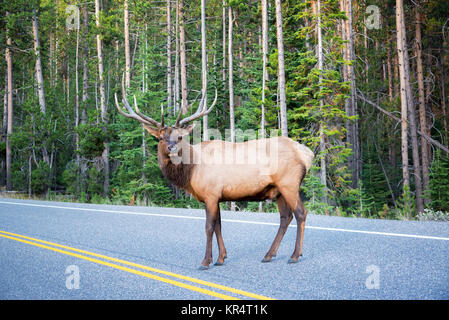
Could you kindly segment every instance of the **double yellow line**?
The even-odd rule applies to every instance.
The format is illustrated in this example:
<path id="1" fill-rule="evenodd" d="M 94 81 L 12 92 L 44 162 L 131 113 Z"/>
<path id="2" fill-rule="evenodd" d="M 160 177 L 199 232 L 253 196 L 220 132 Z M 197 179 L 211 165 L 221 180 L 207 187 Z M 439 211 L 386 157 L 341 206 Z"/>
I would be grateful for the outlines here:
<path id="1" fill-rule="evenodd" d="M 234 294 L 254 299 L 259 299 L 266 300 L 271 298 L 237 289 L 214 283 L 190 277 L 159 269 L 131 262 L 124 260 L 103 255 L 63 245 L 39 239 L 13 233 L 0 230 L 0 237 L 6 238 L 45 249 L 71 256 L 124 271 L 134 274 L 173 285 L 179 287 L 211 296 L 227 300 L 239 300 L 236 297 L 193 285 L 157 275 L 152 273 L 159 274 L 201 285 Z M 143 271 L 127 267 L 127 266 L 142 269 Z M 146 271 L 154 272 L 153 273 L 145 272 Z"/>

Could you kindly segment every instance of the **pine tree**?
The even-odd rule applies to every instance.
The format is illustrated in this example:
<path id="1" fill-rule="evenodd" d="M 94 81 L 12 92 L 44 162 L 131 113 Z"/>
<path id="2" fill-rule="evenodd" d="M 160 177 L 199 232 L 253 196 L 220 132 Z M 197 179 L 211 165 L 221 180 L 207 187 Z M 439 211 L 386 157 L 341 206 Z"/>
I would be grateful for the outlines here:
<path id="1" fill-rule="evenodd" d="M 434 210 L 445 211 L 449 211 L 449 157 L 442 155 L 438 149 L 435 155 L 435 159 L 432 163 L 430 170 L 431 171 L 430 176 L 429 187 L 428 194 L 431 200 L 428 205 L 428 207 Z"/>

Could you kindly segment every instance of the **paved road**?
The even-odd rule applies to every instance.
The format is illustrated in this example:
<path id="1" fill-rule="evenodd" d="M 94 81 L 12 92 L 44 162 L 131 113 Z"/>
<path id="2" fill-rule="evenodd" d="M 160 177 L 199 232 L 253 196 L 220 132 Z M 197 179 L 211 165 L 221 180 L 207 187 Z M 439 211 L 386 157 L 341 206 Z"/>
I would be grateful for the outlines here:
<path id="1" fill-rule="evenodd" d="M 222 227 L 228 258 L 223 266 L 214 266 L 205 271 L 198 270 L 205 249 L 204 212 L 200 210 L 99 205 L 0 199 L 0 299 L 259 299 L 263 298 L 292 299 L 449 299 L 449 222 L 420 222 L 388 221 L 308 215 L 304 241 L 303 256 L 298 264 L 286 264 L 293 250 L 297 226 L 289 228 L 279 249 L 278 256 L 270 263 L 260 263 L 277 232 L 278 214 L 222 212 Z M 214 260 L 218 251 L 214 240 Z"/>

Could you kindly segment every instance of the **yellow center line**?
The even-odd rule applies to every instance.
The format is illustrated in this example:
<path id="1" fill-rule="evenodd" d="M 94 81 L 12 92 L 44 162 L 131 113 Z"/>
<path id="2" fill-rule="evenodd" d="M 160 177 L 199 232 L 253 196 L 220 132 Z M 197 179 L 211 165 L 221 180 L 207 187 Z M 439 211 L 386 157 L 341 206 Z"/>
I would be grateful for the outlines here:
<path id="1" fill-rule="evenodd" d="M 207 286 L 240 295 L 255 299 L 270 300 L 271 298 L 245 291 L 206 281 L 155 268 L 131 262 L 124 260 L 103 255 L 63 245 L 35 238 L 25 236 L 0 230 L 0 236 L 32 245 L 69 255 L 93 262 L 143 276 L 149 278 L 168 283 L 188 289 L 224 299 L 237 299 L 234 297 L 222 294 L 209 290 L 182 283 L 177 281 L 161 277 L 155 275 L 129 268 L 81 255 L 71 252 L 24 240 L 26 239 L 69 250 L 85 254 L 119 263 L 157 273 Z M 14 237 L 19 237 L 23 239 L 16 238 Z"/>

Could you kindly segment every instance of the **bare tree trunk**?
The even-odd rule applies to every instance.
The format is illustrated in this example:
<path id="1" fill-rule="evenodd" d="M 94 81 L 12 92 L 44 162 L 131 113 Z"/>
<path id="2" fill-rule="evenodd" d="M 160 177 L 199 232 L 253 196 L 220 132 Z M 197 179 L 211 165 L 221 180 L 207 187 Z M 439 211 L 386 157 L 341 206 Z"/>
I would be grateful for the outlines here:
<path id="1" fill-rule="evenodd" d="M 267 0 L 261 0 L 262 22 L 262 27 L 261 29 L 262 37 L 260 40 L 262 48 L 262 61 L 263 65 L 262 70 L 262 95 L 260 128 L 260 132 L 261 138 L 265 138 L 266 135 L 265 130 L 265 92 L 267 87 L 266 83 L 268 80 L 267 62 L 268 56 L 267 58 L 268 48 L 268 9 Z M 263 203 L 261 200 L 259 203 L 259 212 L 263 212 Z"/>
<path id="2" fill-rule="evenodd" d="M 388 82 L 388 86 L 389 90 L 388 91 L 389 101 L 392 102 L 393 100 L 394 89 L 393 84 L 393 78 L 392 63 L 391 50 L 390 43 L 387 43 L 386 47 L 387 49 L 387 70 Z"/>
<path id="3" fill-rule="evenodd" d="M 124 0 L 124 38 L 125 60 L 125 84 L 126 88 L 130 88 L 130 78 L 131 62 L 130 51 L 129 30 L 129 15 L 128 4 L 128 0 Z"/>
<path id="4" fill-rule="evenodd" d="M 202 51 L 201 49 L 202 57 L 202 87 L 204 103 L 204 109 L 207 109 L 207 63 L 206 40 L 206 0 L 201 0 L 201 45 Z M 208 130 L 208 117 L 206 114 L 203 118 L 203 141 L 209 141 Z"/>
<path id="5" fill-rule="evenodd" d="M 82 57 L 83 63 L 83 77 L 82 100 L 82 108 L 80 121 L 82 125 L 87 123 L 87 112 L 86 107 L 87 109 L 88 91 L 88 67 L 89 53 L 88 30 L 88 14 L 87 5 L 84 5 L 82 11 L 83 15 L 84 33 L 84 40 L 83 59 Z"/>
<path id="6" fill-rule="evenodd" d="M 147 183 L 147 179 L 145 171 L 147 154 L 146 153 L 146 146 L 145 133 L 146 131 L 143 124 L 142 125 L 142 160 L 142 180 L 145 185 Z M 146 87 L 145 68 L 146 64 L 145 62 L 145 58 L 142 59 L 143 62 L 142 65 L 142 94 L 145 95 L 146 91 Z M 145 45 L 144 50 L 144 57 L 147 55 L 148 42 L 147 35 L 148 26 L 145 23 L 144 41 Z M 143 193 L 143 197 L 144 205 L 147 206 L 148 204 L 148 197 L 146 192 Z M 170 12 L 170 10 L 167 11 Z"/>
<path id="7" fill-rule="evenodd" d="M 34 52 L 36 60 L 35 64 L 35 68 L 37 85 L 38 92 L 39 102 L 41 112 L 45 117 L 46 111 L 45 95 L 44 86 L 44 82 L 43 78 L 41 61 L 40 48 L 39 33 L 37 17 L 36 11 L 34 8 L 33 11 L 32 22 L 33 36 Z M 49 157 L 44 140 L 42 144 L 43 148 L 43 160 L 49 165 Z"/>
<path id="8" fill-rule="evenodd" d="M 106 127 L 108 122 L 107 115 L 107 109 L 105 95 L 104 72 L 103 62 L 102 45 L 101 35 L 98 33 L 96 37 L 97 43 L 98 68 L 99 78 L 100 104 L 101 116 L 101 121 L 103 124 L 103 132 L 106 133 Z M 104 195 L 107 196 L 109 189 L 109 147 L 107 138 L 104 143 L 104 149 L 102 155 L 103 162 L 104 168 L 104 182 L 103 187 L 104 191 Z M 95 0 L 95 9 L 96 25 L 98 29 L 100 26 L 100 0 Z"/>
<path id="9" fill-rule="evenodd" d="M 415 113 L 415 108 L 412 89 L 411 90 L 410 73 L 410 67 L 408 51 L 406 39 L 406 31 L 404 13 L 402 6 L 401 13 L 401 25 L 403 41 L 402 42 L 404 49 L 403 53 L 404 57 L 405 83 L 406 87 L 408 109 L 408 113 L 410 129 L 412 156 L 414 171 L 415 191 L 416 211 L 419 213 L 424 211 L 423 196 L 422 185 L 422 178 L 420 162 L 418 141 L 417 134 L 417 127 Z"/>
<path id="10" fill-rule="evenodd" d="M 13 97 L 12 62 L 12 57 L 11 52 L 12 40 L 9 34 L 9 30 L 6 28 L 6 34 L 7 38 L 5 52 L 5 57 L 7 65 L 7 88 L 8 102 L 7 119 L 8 117 L 7 125 L 6 148 L 6 190 L 12 190 L 12 170 L 11 166 L 12 162 L 11 141 L 11 136 L 13 132 Z M 6 15 L 9 19 L 9 12 L 6 12 Z"/>
<path id="11" fill-rule="evenodd" d="M 80 165 L 80 156 L 79 152 L 80 145 L 79 136 L 77 128 L 79 127 L 80 120 L 79 103 L 79 77 L 78 73 L 79 59 L 79 28 L 77 28 L 76 33 L 76 41 L 75 64 L 75 139 L 76 159 L 76 165 L 78 169 Z M 77 178 L 76 193 L 79 194 L 79 175 L 78 173 Z"/>
<path id="12" fill-rule="evenodd" d="M 284 54 L 283 32 L 282 11 L 281 0 L 275 0 L 276 10 L 277 41 L 278 51 L 278 76 L 279 98 L 280 118 L 281 128 L 281 132 L 282 136 L 288 136 L 287 114 L 286 103 L 285 73 Z"/>
<path id="13" fill-rule="evenodd" d="M 171 51 L 171 5 L 170 0 L 167 0 L 167 110 L 171 111 L 172 105 L 172 76 Z"/>
<path id="14" fill-rule="evenodd" d="M 426 109 L 425 96 L 424 79 L 423 72 L 422 49 L 421 28 L 422 20 L 421 13 L 417 7 L 415 8 L 416 24 L 416 42 L 417 70 L 418 93 L 419 97 L 419 108 L 420 126 L 422 132 L 426 132 L 427 128 L 427 120 Z M 422 164 L 423 186 L 424 190 L 427 190 L 429 187 L 429 173 L 428 144 L 424 137 L 421 137 L 421 158 Z M 424 199 L 425 203 L 429 203 L 430 199 Z"/>
<path id="15" fill-rule="evenodd" d="M 50 83 L 50 87 L 54 87 L 55 83 L 54 77 L 55 79 L 54 68 L 55 46 L 55 38 L 54 33 L 52 30 L 49 35 L 49 62 L 48 60 L 49 66 L 49 71 Z"/>
<path id="16" fill-rule="evenodd" d="M 183 114 L 187 113 L 188 104 L 187 99 L 187 82 L 186 59 L 186 54 L 185 33 L 185 29 L 184 12 L 183 14 L 184 8 L 184 0 L 179 0 L 178 7 L 179 22 L 180 36 L 180 58 L 181 72 L 180 70 L 181 76 L 181 109 Z"/>
<path id="17" fill-rule="evenodd" d="M 410 186 L 408 167 L 408 147 L 407 134 L 408 130 L 407 121 L 407 116 L 410 121 L 410 128 L 412 140 L 412 154 L 413 158 L 416 190 L 416 206 L 417 212 L 422 212 L 423 208 L 421 179 L 417 146 L 416 127 L 414 116 L 413 100 L 411 95 L 409 63 L 406 41 L 406 36 L 404 16 L 403 5 L 403 0 L 396 0 L 396 19 L 399 65 L 400 82 L 401 92 L 401 125 L 402 139 L 403 175 L 403 187 Z"/>
<path id="18" fill-rule="evenodd" d="M 324 186 L 325 194 L 322 201 L 327 203 L 327 182 L 326 163 L 326 159 L 325 154 L 326 154 L 324 130 L 322 122 L 320 122 L 319 127 L 320 144 L 319 147 L 321 157 L 320 162 L 320 183 Z M 317 26 L 316 24 L 318 41 L 317 50 L 318 59 L 319 79 L 320 90 L 321 88 L 322 81 L 323 63 L 323 53 L 322 40 L 321 17 L 321 5 L 320 0 L 316 1 L 317 19 Z M 324 104 L 323 98 L 320 98 L 320 111 L 322 111 Z"/>
<path id="19" fill-rule="evenodd" d="M 228 55 L 229 77 L 228 75 L 229 81 L 229 99 L 230 121 L 230 126 L 231 142 L 235 142 L 235 131 L 234 108 L 234 99 L 233 76 L 233 38 L 232 40 L 233 34 L 233 14 L 232 9 L 229 5 L 228 10 L 228 18 L 229 22 L 228 29 Z"/>
<path id="20" fill-rule="evenodd" d="M 234 21 L 232 8 L 229 5 L 228 10 L 228 63 L 229 71 L 228 69 L 229 87 L 229 99 L 230 121 L 230 126 L 231 142 L 235 142 L 235 130 L 234 107 L 234 99 L 233 76 L 233 25 Z M 235 206 L 235 202 L 231 202 L 231 211 L 235 211 L 236 207 Z"/>
<path id="21" fill-rule="evenodd" d="M 446 99 L 445 79 L 444 60 L 444 52 L 443 48 L 441 48 L 440 53 L 440 57 L 439 61 L 440 67 L 440 72 L 441 94 L 441 105 L 443 116 L 443 126 L 445 133 L 444 132 L 445 139 L 445 143 L 448 143 L 448 137 L 449 135 L 447 121 Z"/>
<path id="22" fill-rule="evenodd" d="M 404 44 L 403 45 L 404 38 L 402 34 L 402 30 L 401 23 L 402 16 L 401 11 L 403 10 L 402 5 L 403 5 L 402 0 L 396 0 L 396 17 L 397 39 L 398 63 L 399 67 L 400 79 L 401 112 L 401 146 L 402 164 L 402 168 L 403 188 L 410 188 L 410 182 L 408 166 L 408 124 L 407 120 L 408 116 L 407 99 L 405 71 Z"/>
<path id="23" fill-rule="evenodd" d="M 224 84 L 226 80 L 226 4 L 225 0 L 223 0 L 222 7 L 223 5 L 222 12 L 222 53 L 223 57 L 222 66 L 222 79 Z"/>
<path id="24" fill-rule="evenodd" d="M 267 0 L 261 0 L 262 14 L 262 57 L 263 63 L 262 86 L 262 93 L 261 116 L 261 128 L 262 138 L 265 137 L 265 99 L 266 83 L 268 80 L 267 62 L 268 56 L 267 58 L 268 50 L 268 15 Z"/>
<path id="25" fill-rule="evenodd" d="M 357 120 L 352 121 L 350 120 L 346 122 L 348 142 L 351 145 L 352 153 L 348 158 L 348 167 L 352 174 L 352 186 L 357 189 L 359 174 L 359 154 L 358 131 L 358 125 Z M 340 0 L 340 6 L 342 11 L 346 12 L 348 19 L 342 21 L 342 39 L 348 42 L 343 50 L 343 57 L 346 61 L 350 61 L 354 60 L 354 46 L 352 20 L 352 4 L 351 0 Z M 345 101 L 345 109 L 347 116 L 353 117 L 357 114 L 356 99 L 355 77 L 354 66 L 352 65 L 348 65 L 344 67 L 344 80 L 350 82 L 350 98 Z"/>
<path id="26" fill-rule="evenodd" d="M 3 142 L 5 141 L 7 134 L 8 112 L 8 74 L 6 68 L 5 71 L 5 85 L 3 112 L 2 126 L 2 130 L 0 134 L 0 141 Z M 1 178 L 0 183 L 2 185 L 6 185 L 6 160 L 2 156 L 0 160 L 1 162 L 1 166 L 0 170 L 1 170 L 0 174 Z"/>
<path id="27" fill-rule="evenodd" d="M 179 68 L 179 19 L 178 0 L 176 2 L 176 6 L 177 10 L 176 11 L 175 32 L 175 62 L 174 83 L 174 111 L 173 115 L 174 115 L 178 112 L 179 106 L 180 91 Z"/>
<path id="28" fill-rule="evenodd" d="M 35 64 L 37 87 L 38 87 L 39 103 L 41 112 L 44 114 L 46 113 L 45 95 L 44 88 L 42 69 L 41 63 L 40 48 L 40 44 L 38 32 L 38 25 L 36 11 L 37 10 L 33 9 L 32 23 L 33 35 L 34 51 L 36 60 Z"/>

